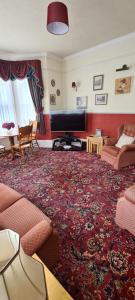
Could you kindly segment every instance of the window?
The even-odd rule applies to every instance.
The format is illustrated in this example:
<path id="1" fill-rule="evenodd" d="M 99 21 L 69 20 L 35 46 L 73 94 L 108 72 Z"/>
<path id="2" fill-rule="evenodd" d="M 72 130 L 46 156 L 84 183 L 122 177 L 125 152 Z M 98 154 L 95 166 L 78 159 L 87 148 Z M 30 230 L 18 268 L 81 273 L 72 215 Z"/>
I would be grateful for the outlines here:
<path id="1" fill-rule="evenodd" d="M 15 124 L 15 128 L 11 130 L 13 134 L 16 134 L 17 132 L 18 125 L 23 126 L 28 125 L 30 120 L 35 120 L 36 116 L 33 103 L 31 96 L 27 79 L 11 81 L 10 80 L 6 81 L 5 81 L 0 78 L 0 134 L 1 136 L 5 135 L 5 131 L 2 127 L 3 122 L 14 122 Z"/>

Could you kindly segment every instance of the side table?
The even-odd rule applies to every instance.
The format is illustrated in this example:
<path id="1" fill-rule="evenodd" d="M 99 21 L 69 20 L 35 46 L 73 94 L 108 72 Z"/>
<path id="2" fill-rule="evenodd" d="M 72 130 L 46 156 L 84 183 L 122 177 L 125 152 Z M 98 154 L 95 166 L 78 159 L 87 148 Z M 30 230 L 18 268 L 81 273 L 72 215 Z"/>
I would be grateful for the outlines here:
<path id="1" fill-rule="evenodd" d="M 104 141 L 107 137 L 108 136 L 103 136 L 99 137 L 95 136 L 91 136 L 87 137 L 87 147 L 86 151 L 90 153 L 92 153 L 94 150 L 96 146 L 96 153 L 100 155 L 101 155 L 102 149 L 102 148 Z"/>
<path id="2" fill-rule="evenodd" d="M 43 264 L 45 274 L 46 284 L 48 296 L 47 300 L 73 300 L 73 299 L 59 282 L 49 270 L 35 253 L 33 256 L 33 258 L 37 260 L 41 263 Z"/>

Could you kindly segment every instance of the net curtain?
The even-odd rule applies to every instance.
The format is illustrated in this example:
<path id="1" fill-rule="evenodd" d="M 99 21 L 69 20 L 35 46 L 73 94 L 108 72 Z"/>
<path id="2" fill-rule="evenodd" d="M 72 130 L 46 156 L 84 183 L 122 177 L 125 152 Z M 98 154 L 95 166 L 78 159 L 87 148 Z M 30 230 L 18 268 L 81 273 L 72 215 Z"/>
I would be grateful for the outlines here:
<path id="1" fill-rule="evenodd" d="M 39 60 L 34 60 L 16 61 L 12 61 L 0 60 L 0 76 L 3 80 L 7 81 L 8 80 L 22 79 L 27 78 L 28 80 L 30 90 L 32 98 L 36 113 L 39 126 L 39 132 L 42 134 L 46 133 L 45 132 L 45 125 L 44 121 L 42 101 L 44 93 L 43 81 L 42 78 L 41 65 L 41 61 Z"/>

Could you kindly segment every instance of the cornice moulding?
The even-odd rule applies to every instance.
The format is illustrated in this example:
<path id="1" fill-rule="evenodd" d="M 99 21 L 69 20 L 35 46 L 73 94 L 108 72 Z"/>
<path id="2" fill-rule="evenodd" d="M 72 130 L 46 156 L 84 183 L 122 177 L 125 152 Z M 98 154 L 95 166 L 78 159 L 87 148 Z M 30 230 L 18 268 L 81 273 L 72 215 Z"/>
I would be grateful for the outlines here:
<path id="1" fill-rule="evenodd" d="M 69 61 L 67 60 L 73 59 L 77 57 L 82 56 L 89 53 L 93 52 L 98 49 L 103 48 L 108 46 L 117 44 L 122 41 L 127 41 L 132 38 L 135 38 L 135 32 L 133 32 L 126 35 L 116 38 L 113 39 L 109 41 L 99 44 L 94 47 L 88 48 L 70 55 L 69 56 L 61 57 L 51 53 L 52 52 L 48 52 L 26 53 L 11 53 L 7 51 L 3 52 L 5 51 L 0 52 L 0 58 L 3 59 L 7 59 L 11 60 L 18 59 L 26 59 L 31 58 L 29 59 L 43 57 L 47 58 L 60 62 Z"/>
<path id="2" fill-rule="evenodd" d="M 71 59 L 73 59 L 77 57 L 82 56 L 89 53 L 93 52 L 98 49 L 106 47 L 112 45 L 118 44 L 120 42 L 125 40 L 125 41 L 132 38 L 135 38 L 135 32 L 131 32 L 133 33 L 130 33 L 126 35 L 116 38 L 106 42 L 100 44 L 95 46 L 96 47 L 90 47 L 92 48 L 85 49 L 81 51 L 68 56 L 65 56 L 63 59 L 63 61 L 67 61 Z"/>

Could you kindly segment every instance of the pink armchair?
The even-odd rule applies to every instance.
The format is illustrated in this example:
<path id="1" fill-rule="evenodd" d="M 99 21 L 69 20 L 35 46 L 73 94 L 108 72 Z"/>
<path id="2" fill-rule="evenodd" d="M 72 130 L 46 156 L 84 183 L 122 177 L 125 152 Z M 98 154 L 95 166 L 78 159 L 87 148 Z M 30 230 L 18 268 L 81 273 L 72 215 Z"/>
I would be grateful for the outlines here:
<path id="1" fill-rule="evenodd" d="M 125 145 L 121 148 L 116 147 L 115 145 L 117 142 L 120 136 L 124 133 L 129 136 L 134 137 L 135 137 L 135 124 L 122 124 L 118 130 L 118 137 L 117 139 L 111 138 L 109 138 L 105 140 L 105 144 L 103 147 L 101 155 L 101 159 L 104 160 L 112 165 L 115 169 L 119 169 L 122 167 L 124 167 L 131 164 L 135 164 L 135 142 L 129 145 Z"/>
<path id="2" fill-rule="evenodd" d="M 116 216 L 115 221 L 118 226 L 124 229 L 126 229 L 131 233 L 134 235 L 135 235 L 135 184 L 129 188 L 124 192 L 123 196 L 118 199 L 116 210 Z"/>

